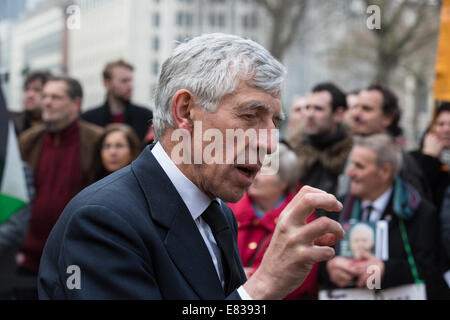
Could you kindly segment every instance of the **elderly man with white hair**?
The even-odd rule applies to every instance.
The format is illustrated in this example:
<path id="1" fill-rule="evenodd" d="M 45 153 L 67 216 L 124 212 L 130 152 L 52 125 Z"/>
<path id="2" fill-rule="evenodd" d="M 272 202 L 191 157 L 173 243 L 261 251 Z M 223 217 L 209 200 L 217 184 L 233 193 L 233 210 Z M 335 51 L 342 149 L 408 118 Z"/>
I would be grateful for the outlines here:
<path id="1" fill-rule="evenodd" d="M 326 285 L 342 288 L 356 286 L 362 288 L 368 287 L 368 281 L 373 275 L 370 267 L 375 266 L 379 270 L 381 278 L 381 289 L 395 287 L 407 284 L 426 282 L 428 298 L 434 298 L 434 283 L 429 282 L 435 269 L 435 254 L 437 247 L 437 216 L 434 207 L 428 202 L 420 197 L 419 193 L 411 185 L 399 178 L 402 158 L 400 149 L 387 134 L 376 134 L 366 137 L 359 136 L 354 138 L 354 145 L 350 154 L 350 165 L 345 173 L 351 178 L 350 193 L 344 199 L 344 208 L 339 217 L 339 221 L 343 224 L 349 223 L 386 221 L 388 225 L 388 252 L 384 259 L 369 252 L 363 253 L 359 259 L 337 256 L 324 264 L 326 272 L 322 273 Z"/>
<path id="2" fill-rule="evenodd" d="M 236 219 L 225 202 L 236 202 L 241 198 L 261 168 L 265 155 L 274 153 L 278 142 L 269 133 L 275 131 L 283 117 L 280 98 L 285 69 L 268 51 L 253 41 L 226 34 L 210 34 L 197 37 L 179 45 L 163 64 L 156 94 L 154 113 L 154 130 L 157 143 L 147 147 L 135 161 L 89 187 L 76 196 L 65 209 L 49 237 L 41 262 L 39 277 L 39 297 L 46 299 L 281 299 L 303 282 L 314 263 L 332 258 L 335 254 L 332 245 L 345 234 L 339 223 L 325 217 L 306 224 L 305 219 L 318 207 L 333 211 L 341 211 L 342 205 L 333 195 L 306 186 L 299 191 L 280 216 L 271 242 L 258 270 L 247 281 L 239 256 L 236 243 L 237 229 Z M 248 131 L 250 139 L 244 137 L 234 146 L 235 137 Z M 234 133 L 224 146 L 220 143 L 230 132 Z M 260 155 L 256 161 L 249 161 L 254 150 Z"/>

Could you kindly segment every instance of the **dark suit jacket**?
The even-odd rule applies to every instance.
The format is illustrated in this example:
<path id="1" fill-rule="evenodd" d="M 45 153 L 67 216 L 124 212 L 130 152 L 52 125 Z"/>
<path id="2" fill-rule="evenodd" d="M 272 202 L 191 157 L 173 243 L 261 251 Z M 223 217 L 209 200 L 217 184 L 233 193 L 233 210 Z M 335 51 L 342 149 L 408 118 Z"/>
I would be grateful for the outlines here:
<path id="1" fill-rule="evenodd" d="M 191 215 L 175 188 L 150 151 L 152 146 L 148 146 L 133 163 L 85 189 L 70 202 L 63 212 L 48 238 L 41 260 L 38 281 L 39 298 L 44 299 L 226 299 L 209 253 L 201 235 Z M 241 281 L 245 282 L 245 277 L 237 247 L 237 224 L 231 209 L 222 202 L 225 216 L 230 225 L 234 238 L 234 256 L 239 266 Z M 81 289 L 69 289 L 66 283 L 71 274 L 66 271 L 71 264 L 80 267 Z M 228 299 L 241 299 L 235 289 Z"/>
<path id="2" fill-rule="evenodd" d="M 130 125 L 134 129 L 141 141 L 143 141 L 149 129 L 153 115 L 152 111 L 147 108 L 136 105 L 129 103 L 125 110 L 124 117 L 124 123 Z M 107 100 L 104 104 L 93 109 L 87 111 L 82 114 L 81 118 L 87 121 L 103 127 L 113 122 L 113 120 Z"/>

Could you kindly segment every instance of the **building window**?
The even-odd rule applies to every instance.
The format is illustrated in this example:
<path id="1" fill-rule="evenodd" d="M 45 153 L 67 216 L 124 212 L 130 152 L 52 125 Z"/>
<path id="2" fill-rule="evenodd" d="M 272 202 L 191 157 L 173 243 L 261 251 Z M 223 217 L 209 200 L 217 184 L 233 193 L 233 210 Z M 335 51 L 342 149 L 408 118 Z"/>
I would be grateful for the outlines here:
<path id="1" fill-rule="evenodd" d="M 157 76 L 159 73 L 159 64 L 158 60 L 154 60 L 151 67 L 152 69 L 151 71 L 153 75 Z"/>
<path id="2" fill-rule="evenodd" d="M 225 27 L 225 18 L 224 14 L 218 14 L 217 18 L 217 22 L 219 27 Z"/>
<path id="3" fill-rule="evenodd" d="M 183 13 L 179 11 L 178 11 L 176 15 L 176 25 L 178 26 L 182 26 L 183 24 Z"/>
<path id="4" fill-rule="evenodd" d="M 158 12 L 154 12 L 152 16 L 152 26 L 155 27 L 159 27 L 160 25 L 160 16 Z"/>
<path id="5" fill-rule="evenodd" d="M 216 23 L 215 22 L 216 18 L 215 14 L 211 13 L 210 13 L 208 17 L 210 27 L 214 27 Z"/>
<path id="6" fill-rule="evenodd" d="M 225 21 L 225 15 L 221 13 L 219 14 L 214 13 L 210 13 L 208 17 L 208 19 L 210 27 L 225 27 L 226 22 Z"/>
<path id="7" fill-rule="evenodd" d="M 193 17 L 192 13 L 186 13 L 186 17 L 185 15 L 186 21 L 186 25 L 187 27 L 191 27 L 193 24 Z"/>
<path id="8" fill-rule="evenodd" d="M 160 47 L 160 43 L 159 38 L 158 36 L 154 36 L 152 39 L 152 49 L 153 51 L 158 52 Z"/>
<path id="9" fill-rule="evenodd" d="M 192 13 L 191 13 L 179 11 L 176 14 L 176 25 L 179 26 L 185 26 L 189 27 L 193 25 L 193 17 Z"/>
<path id="10" fill-rule="evenodd" d="M 253 28 L 251 29 L 256 29 L 258 26 L 258 17 L 256 13 L 252 13 L 252 14 L 243 15 L 242 18 L 242 24 L 244 28 L 248 29 Z"/>

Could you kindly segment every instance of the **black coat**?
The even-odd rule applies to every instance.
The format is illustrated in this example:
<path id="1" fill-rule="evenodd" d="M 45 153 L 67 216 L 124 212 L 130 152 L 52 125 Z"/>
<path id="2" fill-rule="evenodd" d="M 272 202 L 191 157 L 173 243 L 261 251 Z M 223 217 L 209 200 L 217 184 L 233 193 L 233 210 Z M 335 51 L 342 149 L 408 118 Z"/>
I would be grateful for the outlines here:
<path id="1" fill-rule="evenodd" d="M 130 125 L 134 129 L 141 141 L 143 141 L 145 137 L 148 132 L 153 116 L 152 111 L 147 108 L 129 103 L 125 109 L 124 118 L 124 123 Z M 108 102 L 106 101 L 103 105 L 87 111 L 82 114 L 81 118 L 87 121 L 103 127 L 111 123 L 113 123 L 113 119 Z"/>
<path id="2" fill-rule="evenodd" d="M 424 154 L 419 150 L 410 152 L 410 155 L 414 158 L 416 162 L 422 170 L 427 182 L 432 195 L 432 200 L 437 209 L 440 210 L 444 196 L 445 190 L 450 184 L 450 174 L 447 167 L 437 158 Z"/>
<path id="3" fill-rule="evenodd" d="M 132 164 L 112 174 L 87 188 L 76 196 L 66 207 L 50 234 L 42 255 L 38 279 L 38 291 L 41 299 L 202 299 L 240 299 L 236 289 L 226 298 L 210 255 L 201 235 L 181 197 L 151 152 L 149 145 Z M 222 208 L 234 238 L 233 256 L 239 267 L 241 283 L 246 281 L 237 246 L 237 222 L 231 210 L 224 202 Z M 80 268 L 80 289 L 69 289 L 66 282 L 71 274 L 66 271 L 71 264 Z"/>

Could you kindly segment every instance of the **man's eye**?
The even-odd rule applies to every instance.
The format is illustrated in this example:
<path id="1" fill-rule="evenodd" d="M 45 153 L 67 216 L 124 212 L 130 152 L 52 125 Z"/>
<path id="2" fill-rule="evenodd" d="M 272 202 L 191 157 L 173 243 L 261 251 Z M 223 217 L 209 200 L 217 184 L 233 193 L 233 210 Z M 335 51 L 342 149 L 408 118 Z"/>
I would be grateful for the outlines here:
<path id="1" fill-rule="evenodd" d="M 256 118 L 257 117 L 253 114 L 244 114 L 243 117 L 244 118 L 247 120 L 252 120 Z"/>

